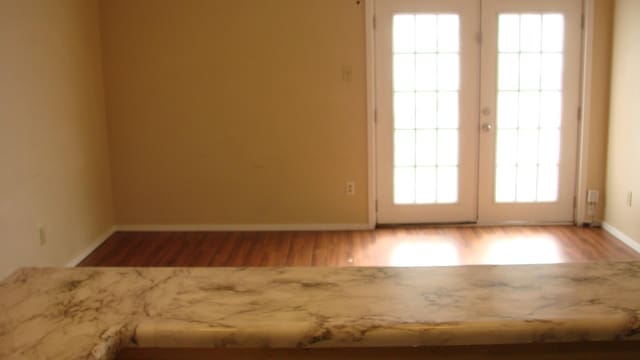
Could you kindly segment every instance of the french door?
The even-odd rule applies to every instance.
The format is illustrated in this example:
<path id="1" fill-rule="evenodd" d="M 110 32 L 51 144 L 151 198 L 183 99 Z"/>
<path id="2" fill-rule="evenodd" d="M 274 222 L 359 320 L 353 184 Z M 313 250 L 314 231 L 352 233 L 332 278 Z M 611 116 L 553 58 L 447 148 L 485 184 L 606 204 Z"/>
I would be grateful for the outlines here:
<path id="1" fill-rule="evenodd" d="M 570 222 L 573 218 L 580 55 L 581 0 L 393 0 L 375 0 L 375 43 L 377 222 L 382 223 L 428 223 L 461 222 L 502 223 L 515 222 Z"/>

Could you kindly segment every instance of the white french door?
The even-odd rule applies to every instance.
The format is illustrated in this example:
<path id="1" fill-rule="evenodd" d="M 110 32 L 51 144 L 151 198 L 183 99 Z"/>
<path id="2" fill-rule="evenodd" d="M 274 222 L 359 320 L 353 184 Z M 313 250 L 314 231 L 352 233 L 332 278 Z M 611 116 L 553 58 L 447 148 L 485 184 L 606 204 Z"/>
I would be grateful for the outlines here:
<path id="1" fill-rule="evenodd" d="M 574 206 L 578 115 L 580 70 L 581 0 L 484 0 L 482 12 L 483 31 L 487 34 L 482 44 L 481 131 L 480 140 L 479 221 L 486 223 L 511 222 L 571 222 L 574 217 Z"/>
<path id="2" fill-rule="evenodd" d="M 376 2 L 376 39 L 375 43 L 377 124 L 376 128 L 378 223 L 414 223 L 460 221 L 474 221 L 476 217 L 476 168 L 478 98 L 479 48 L 476 38 L 479 21 L 479 2 L 475 0 L 437 0 L 431 1 L 384 0 Z"/>
<path id="3" fill-rule="evenodd" d="M 506 222 L 570 222 L 573 218 L 580 55 L 579 57 L 581 0 L 397 0 L 375 0 L 375 46 L 377 219 L 378 223 Z"/>

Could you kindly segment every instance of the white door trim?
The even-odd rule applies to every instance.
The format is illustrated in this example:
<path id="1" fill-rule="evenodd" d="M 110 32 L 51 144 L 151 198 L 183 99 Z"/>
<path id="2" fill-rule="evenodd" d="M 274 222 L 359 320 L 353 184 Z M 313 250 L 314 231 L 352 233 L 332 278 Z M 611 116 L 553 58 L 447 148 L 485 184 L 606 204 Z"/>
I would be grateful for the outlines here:
<path id="1" fill-rule="evenodd" d="M 582 111 L 578 137 L 578 151 L 576 185 L 576 204 L 574 218 L 576 224 L 581 224 L 587 221 L 586 209 L 587 207 L 587 180 L 589 168 L 589 143 L 591 119 L 591 103 L 587 100 L 591 98 L 592 76 L 593 65 L 592 60 L 594 41 L 594 16 L 595 0 L 583 0 L 583 16 L 584 26 L 582 34 L 582 83 L 580 103 Z"/>
<path id="2" fill-rule="evenodd" d="M 377 199 L 376 186 L 376 144 L 375 140 L 376 136 L 375 131 L 376 112 L 375 91 L 375 31 L 374 27 L 375 11 L 375 0 L 365 0 L 365 26 L 366 48 L 366 80 L 367 118 L 367 150 L 368 154 L 367 158 L 368 164 L 368 223 L 370 228 L 374 229 L 377 223 L 376 204 Z"/>

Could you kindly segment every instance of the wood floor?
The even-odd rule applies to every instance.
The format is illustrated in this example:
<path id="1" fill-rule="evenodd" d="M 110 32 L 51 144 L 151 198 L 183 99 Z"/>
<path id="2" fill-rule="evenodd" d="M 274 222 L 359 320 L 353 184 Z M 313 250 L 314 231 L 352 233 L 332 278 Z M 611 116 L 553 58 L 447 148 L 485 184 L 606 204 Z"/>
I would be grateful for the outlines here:
<path id="1" fill-rule="evenodd" d="M 369 231 L 281 232 L 117 232 L 86 258 L 79 266 L 437 266 L 479 264 L 535 264 L 599 261 L 640 260 L 640 255 L 601 229 L 566 226 L 532 227 L 421 227 L 383 228 Z"/>

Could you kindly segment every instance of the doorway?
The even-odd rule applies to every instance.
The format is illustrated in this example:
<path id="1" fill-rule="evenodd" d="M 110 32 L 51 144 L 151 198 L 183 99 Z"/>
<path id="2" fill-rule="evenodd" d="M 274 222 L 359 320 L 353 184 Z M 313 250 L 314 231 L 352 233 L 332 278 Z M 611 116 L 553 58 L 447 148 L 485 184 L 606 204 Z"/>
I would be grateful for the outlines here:
<path id="1" fill-rule="evenodd" d="M 580 76 L 581 0 L 446 0 L 377 0 L 375 4 L 375 63 L 377 223 L 446 223 L 473 222 L 499 224 L 510 223 L 564 223 L 573 221 Z"/>

